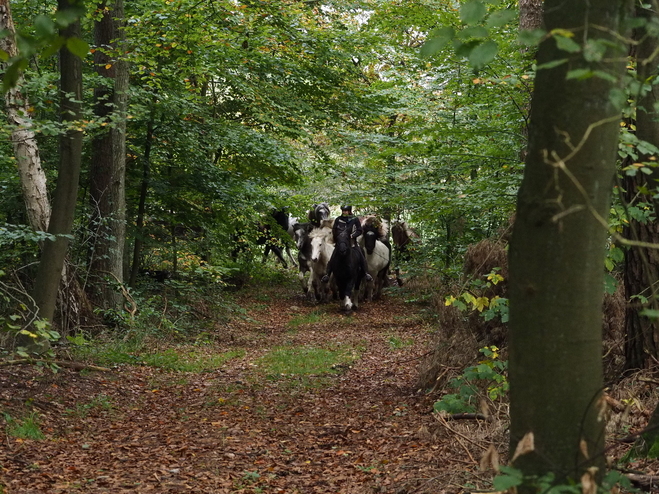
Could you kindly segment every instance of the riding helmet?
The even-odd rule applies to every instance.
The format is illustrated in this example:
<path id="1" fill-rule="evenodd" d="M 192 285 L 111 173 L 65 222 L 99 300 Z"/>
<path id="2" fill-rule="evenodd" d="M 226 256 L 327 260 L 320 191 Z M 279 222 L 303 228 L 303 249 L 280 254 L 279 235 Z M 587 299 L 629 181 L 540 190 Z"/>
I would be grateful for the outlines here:
<path id="1" fill-rule="evenodd" d="M 352 206 L 350 205 L 345 205 L 341 206 L 341 208 L 342 211 L 347 211 L 352 212 Z"/>

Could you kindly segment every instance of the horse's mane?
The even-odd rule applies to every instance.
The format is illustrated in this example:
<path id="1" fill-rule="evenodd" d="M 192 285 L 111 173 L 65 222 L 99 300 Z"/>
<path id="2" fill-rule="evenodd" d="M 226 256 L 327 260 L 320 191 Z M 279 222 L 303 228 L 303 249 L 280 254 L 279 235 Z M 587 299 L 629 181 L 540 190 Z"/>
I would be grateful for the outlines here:
<path id="1" fill-rule="evenodd" d="M 368 215 L 360 217 L 360 222 L 364 231 L 375 231 L 378 235 L 381 240 L 387 238 L 388 230 L 388 222 L 385 220 L 375 215 Z"/>
<path id="2" fill-rule="evenodd" d="M 309 235 L 309 238 L 320 238 L 327 242 L 333 243 L 333 238 L 332 231 L 331 227 L 325 225 L 318 228 L 314 228 Z M 325 222 L 330 220 L 325 220 Z"/>
<path id="3" fill-rule="evenodd" d="M 319 228 L 328 228 L 331 230 L 333 226 L 334 220 L 332 219 L 325 219 L 320 222 L 320 224 Z"/>

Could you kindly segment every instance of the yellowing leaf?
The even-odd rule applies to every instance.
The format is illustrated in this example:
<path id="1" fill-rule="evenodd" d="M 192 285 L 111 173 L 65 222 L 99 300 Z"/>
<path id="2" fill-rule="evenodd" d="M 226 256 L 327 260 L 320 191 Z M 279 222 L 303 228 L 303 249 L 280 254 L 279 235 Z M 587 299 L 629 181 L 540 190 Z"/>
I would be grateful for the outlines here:
<path id="1" fill-rule="evenodd" d="M 504 277 L 497 273 L 490 273 L 487 278 L 490 281 L 495 285 L 504 280 Z"/>
<path id="2" fill-rule="evenodd" d="M 456 298 L 452 296 L 447 296 L 445 302 L 445 306 L 450 306 L 455 302 Z"/>
<path id="3" fill-rule="evenodd" d="M 551 31 L 552 36 L 553 35 L 557 35 L 569 38 L 571 38 L 575 36 L 575 34 L 571 31 L 564 29 L 556 28 Z"/>
<path id="4" fill-rule="evenodd" d="M 477 311 L 482 312 L 485 308 L 489 307 L 489 298 L 485 297 L 478 297 L 480 298 L 475 298 L 473 302 L 472 302 L 474 309 L 479 310 Z"/>

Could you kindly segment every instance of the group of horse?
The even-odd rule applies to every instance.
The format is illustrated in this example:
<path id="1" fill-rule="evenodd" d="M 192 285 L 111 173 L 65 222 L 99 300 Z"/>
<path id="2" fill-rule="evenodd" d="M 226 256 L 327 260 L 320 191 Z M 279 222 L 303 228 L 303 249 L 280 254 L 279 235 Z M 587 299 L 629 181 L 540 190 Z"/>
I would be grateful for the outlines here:
<path id="1" fill-rule="evenodd" d="M 342 308 L 347 311 L 357 308 L 360 301 L 371 301 L 381 297 L 383 288 L 387 286 L 392 250 L 388 238 L 388 225 L 386 221 L 374 215 L 368 215 L 359 217 L 363 232 L 356 240 L 350 239 L 350 232 L 339 233 L 338 238 L 333 239 L 331 212 L 328 203 L 321 203 L 314 206 L 307 212 L 307 222 L 301 222 L 296 218 L 282 211 L 273 212 L 272 216 L 277 223 L 290 236 L 298 250 L 297 263 L 292 255 L 288 243 L 284 242 L 284 249 L 272 242 L 266 243 L 264 254 L 264 261 L 269 253 L 273 252 L 284 266 L 288 265 L 284 256 L 284 251 L 291 262 L 299 268 L 298 275 L 302 288 L 309 298 L 317 302 L 325 303 L 332 299 L 339 299 Z M 336 250 L 336 257 L 331 277 L 327 283 L 320 281 L 326 273 L 329 261 Z M 357 248 L 361 249 L 372 281 L 364 281 L 366 274 Z M 396 223 L 393 230 L 395 241 L 401 228 L 407 230 L 405 223 Z"/>

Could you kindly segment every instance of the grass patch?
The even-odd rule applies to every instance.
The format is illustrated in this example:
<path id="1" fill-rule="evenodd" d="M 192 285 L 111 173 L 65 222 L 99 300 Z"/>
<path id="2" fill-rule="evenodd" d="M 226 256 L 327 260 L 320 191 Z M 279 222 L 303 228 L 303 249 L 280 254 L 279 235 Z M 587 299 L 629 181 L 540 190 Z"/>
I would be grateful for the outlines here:
<path id="1" fill-rule="evenodd" d="M 387 341 L 391 349 L 400 349 L 412 346 L 414 344 L 414 340 L 410 338 L 406 339 L 403 339 L 396 336 L 390 336 Z"/>
<path id="2" fill-rule="evenodd" d="M 296 329 L 303 325 L 314 324 L 322 322 L 324 318 L 325 314 L 317 310 L 315 310 L 307 314 L 298 316 L 293 318 L 288 322 L 288 326 L 294 329 Z"/>
<path id="3" fill-rule="evenodd" d="M 46 437 L 40 429 L 38 415 L 34 412 L 20 419 L 13 418 L 7 413 L 4 414 L 6 425 L 6 432 L 8 436 L 23 439 L 41 440 Z"/>
<path id="4" fill-rule="evenodd" d="M 337 374 L 359 357 L 353 351 L 342 349 L 332 350 L 313 347 L 280 347 L 273 350 L 257 361 L 257 365 L 267 376 L 277 376 L 288 375 L 297 376 L 331 374 Z"/>
<path id="5" fill-rule="evenodd" d="M 123 364 L 144 365 L 182 372 L 205 372 L 215 370 L 231 359 L 241 357 L 245 354 L 243 350 L 230 351 L 219 354 L 169 349 L 162 351 L 155 351 L 143 340 L 131 340 L 125 341 L 115 340 L 104 343 L 98 342 L 92 345 L 76 348 L 75 352 L 78 357 L 91 359 L 99 365 L 110 365 Z"/>

